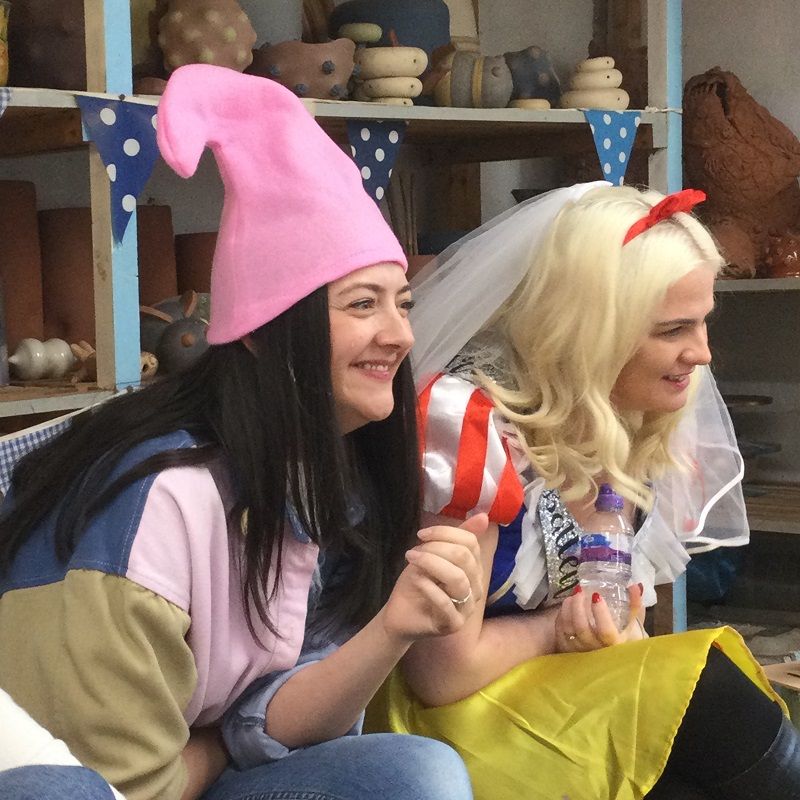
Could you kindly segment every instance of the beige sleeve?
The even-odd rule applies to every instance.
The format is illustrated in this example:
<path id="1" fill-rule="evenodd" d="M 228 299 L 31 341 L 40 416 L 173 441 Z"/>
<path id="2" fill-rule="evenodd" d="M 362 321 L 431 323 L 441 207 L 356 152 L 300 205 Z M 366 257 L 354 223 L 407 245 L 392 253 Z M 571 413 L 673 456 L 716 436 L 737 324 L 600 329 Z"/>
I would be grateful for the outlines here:
<path id="1" fill-rule="evenodd" d="M 63 582 L 8 592 L 0 603 L 0 678 L 5 687 L 39 724 L 66 742 L 78 760 L 99 772 L 130 800 L 179 800 L 187 777 L 181 755 L 190 733 L 183 714 L 197 682 L 194 658 L 184 638 L 191 622 L 186 612 L 129 580 L 89 570 L 70 571 Z"/>

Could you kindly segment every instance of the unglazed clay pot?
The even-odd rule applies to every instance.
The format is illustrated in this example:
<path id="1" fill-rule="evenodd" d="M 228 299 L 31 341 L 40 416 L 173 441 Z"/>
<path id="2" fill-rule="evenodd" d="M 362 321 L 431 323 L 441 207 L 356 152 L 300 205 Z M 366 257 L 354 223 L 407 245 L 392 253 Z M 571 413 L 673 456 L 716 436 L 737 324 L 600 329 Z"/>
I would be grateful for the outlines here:
<path id="1" fill-rule="evenodd" d="M 350 39 L 342 38 L 329 43 L 313 44 L 296 41 L 288 41 L 269 46 L 265 46 L 253 52 L 253 62 L 246 72 L 272 79 L 285 86 L 298 96 L 325 99 L 346 99 L 348 94 L 348 82 L 353 72 L 355 45 Z"/>
<path id="2" fill-rule="evenodd" d="M 175 235 L 175 252 L 177 271 L 178 293 L 183 294 L 189 290 L 193 290 L 199 293 L 210 293 L 210 279 L 212 263 L 217 239 L 217 232 L 197 232 Z"/>
<path id="3" fill-rule="evenodd" d="M 487 57 L 468 51 L 454 51 L 450 67 L 436 85 L 434 95 L 436 103 L 441 106 L 486 108 L 501 108 L 507 106 L 512 94 L 513 82 L 511 72 L 503 56 Z"/>
<path id="4" fill-rule="evenodd" d="M 83 0 L 24 0 L 24 2 L 15 2 L 9 28 L 10 74 L 9 82 L 12 86 L 37 87 L 76 90 L 86 90 L 86 69 Z"/>
<path id="5" fill-rule="evenodd" d="M 13 352 L 23 338 L 41 339 L 43 335 L 42 267 L 40 247 L 35 188 L 33 183 L 21 181 L 0 181 L 0 267 L 0 280 L 2 280 L 5 311 L 6 336 L 9 351 Z"/>
<path id="6" fill-rule="evenodd" d="M 68 208 L 42 211 L 39 215 L 42 255 L 44 314 L 44 328 L 46 337 L 59 337 L 71 342 L 85 341 L 96 346 L 94 320 L 93 273 L 90 208 Z M 151 303 L 153 297 L 161 299 L 177 294 L 177 280 L 170 210 L 157 206 L 141 206 L 137 208 L 140 289 Z"/>
<path id="7" fill-rule="evenodd" d="M 147 206 L 137 207 L 138 233 L 139 294 L 141 304 L 149 305 L 167 297 L 177 294 L 177 273 L 171 210 L 169 206 Z"/>
<path id="8" fill-rule="evenodd" d="M 170 0 L 167 12 L 160 20 L 158 42 L 164 55 L 164 66 L 168 73 L 183 65 L 191 63 L 202 63 L 231 68 L 240 72 L 252 63 L 252 49 L 256 40 L 256 34 L 246 14 L 236 0 Z"/>

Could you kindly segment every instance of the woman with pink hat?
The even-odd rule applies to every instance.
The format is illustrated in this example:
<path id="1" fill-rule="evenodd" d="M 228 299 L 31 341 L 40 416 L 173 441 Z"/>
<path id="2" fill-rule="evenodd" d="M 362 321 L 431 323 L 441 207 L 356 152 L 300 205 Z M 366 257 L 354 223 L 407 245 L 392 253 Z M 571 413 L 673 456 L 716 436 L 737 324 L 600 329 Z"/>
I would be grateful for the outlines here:
<path id="1" fill-rule="evenodd" d="M 69 430 L 20 461 L 0 524 L 0 682 L 29 713 L 130 800 L 300 797 L 403 800 L 466 800 L 472 796 L 464 766 L 451 748 L 429 739 L 396 735 L 358 736 L 364 706 L 413 641 L 459 630 L 483 593 L 476 534 L 487 526 L 485 515 L 460 526 L 419 529 L 419 488 L 414 389 L 407 357 L 413 341 L 407 315 L 412 305 L 402 249 L 362 186 L 359 171 L 289 92 L 273 81 L 193 64 L 173 73 L 158 110 L 158 142 L 165 160 L 182 176 L 191 176 L 206 145 L 214 152 L 225 186 L 225 199 L 212 275 L 209 351 L 188 369 L 77 417 Z"/>

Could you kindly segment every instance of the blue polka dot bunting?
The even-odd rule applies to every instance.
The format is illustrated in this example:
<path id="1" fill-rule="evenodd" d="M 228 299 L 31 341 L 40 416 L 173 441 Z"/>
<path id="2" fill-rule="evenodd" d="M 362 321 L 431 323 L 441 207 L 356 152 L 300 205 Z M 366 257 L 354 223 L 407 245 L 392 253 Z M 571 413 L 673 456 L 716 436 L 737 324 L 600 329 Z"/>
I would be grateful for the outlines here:
<path id="1" fill-rule="evenodd" d="M 588 109 L 583 112 L 590 126 L 598 155 L 603 178 L 615 185 L 622 185 L 635 138 L 641 118 L 641 112 L 633 110 L 618 111 L 614 110 Z"/>
<path id="2" fill-rule="evenodd" d="M 75 99 L 80 109 L 86 137 L 94 143 L 108 174 L 111 186 L 111 213 L 113 237 L 116 244 L 121 242 L 139 195 L 148 181 L 159 153 L 156 141 L 156 106 L 77 95 Z"/>
<path id="3" fill-rule="evenodd" d="M 361 172 L 363 185 L 368 193 L 377 203 L 383 198 L 391 177 L 393 167 L 405 133 L 406 123 L 364 120 L 347 120 L 347 130 L 353 158 Z"/>

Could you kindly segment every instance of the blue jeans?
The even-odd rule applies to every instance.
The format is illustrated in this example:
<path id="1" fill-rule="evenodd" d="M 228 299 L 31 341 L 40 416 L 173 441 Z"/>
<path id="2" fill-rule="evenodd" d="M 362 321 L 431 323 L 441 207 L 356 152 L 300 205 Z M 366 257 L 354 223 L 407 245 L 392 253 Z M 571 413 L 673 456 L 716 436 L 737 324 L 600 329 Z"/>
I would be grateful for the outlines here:
<path id="1" fill-rule="evenodd" d="M 85 767 L 74 766 L 37 765 L 20 767 L 0 772 L 0 800 L 114 800 L 111 790 L 106 782 L 95 772 Z"/>
<path id="2" fill-rule="evenodd" d="M 454 750 L 439 742 L 416 736 L 396 734 L 371 734 L 359 736 L 347 736 L 297 751 L 280 760 L 244 771 L 228 769 L 203 796 L 202 800 L 472 800 L 472 791 L 464 764 Z"/>

